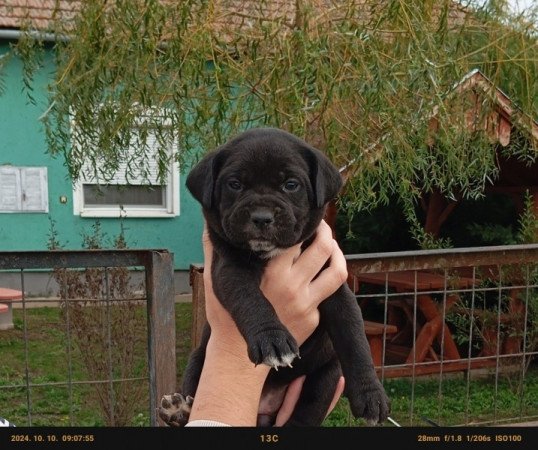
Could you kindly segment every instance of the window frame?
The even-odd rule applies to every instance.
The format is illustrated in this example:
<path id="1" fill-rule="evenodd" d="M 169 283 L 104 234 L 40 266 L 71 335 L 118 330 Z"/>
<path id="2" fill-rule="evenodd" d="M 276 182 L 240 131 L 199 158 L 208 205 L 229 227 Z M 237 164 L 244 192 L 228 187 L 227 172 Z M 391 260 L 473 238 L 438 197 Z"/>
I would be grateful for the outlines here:
<path id="1" fill-rule="evenodd" d="M 74 184 L 73 192 L 74 214 L 81 217 L 96 218 L 126 217 L 151 218 L 167 218 L 179 216 L 180 210 L 180 202 L 179 183 L 180 179 L 178 163 L 172 162 L 172 173 L 168 177 L 165 185 L 165 207 L 152 207 L 149 205 L 128 205 L 122 208 L 122 205 L 108 206 L 84 206 L 83 184 L 96 184 L 94 183 L 85 183 L 80 180 Z"/>
<path id="2" fill-rule="evenodd" d="M 123 183 L 97 183 L 91 180 L 83 180 L 81 176 L 73 185 L 73 214 L 81 217 L 94 218 L 116 218 L 120 217 L 137 218 L 170 218 L 180 216 L 180 176 L 179 165 L 176 160 L 172 158 L 167 177 L 165 181 L 162 185 L 165 192 L 164 197 L 164 207 L 158 207 L 149 205 L 128 205 L 124 206 L 119 204 L 102 206 L 94 205 L 89 206 L 85 205 L 83 185 L 120 185 Z M 170 146 L 170 152 L 172 156 L 178 148 L 178 141 L 176 137 Z M 142 186 L 151 186 L 151 183 L 145 182 L 135 185 Z M 140 127 L 144 125 L 143 114 L 139 120 Z M 170 126 L 170 124 L 163 120 L 163 126 Z M 72 127 L 76 130 L 76 123 L 72 120 Z M 133 129 L 137 128 L 136 124 Z"/>

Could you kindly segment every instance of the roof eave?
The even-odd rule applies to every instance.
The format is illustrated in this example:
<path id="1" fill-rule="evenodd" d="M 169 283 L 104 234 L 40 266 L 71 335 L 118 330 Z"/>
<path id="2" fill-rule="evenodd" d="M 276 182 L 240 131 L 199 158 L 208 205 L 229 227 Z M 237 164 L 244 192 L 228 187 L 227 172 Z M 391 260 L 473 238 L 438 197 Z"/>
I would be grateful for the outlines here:
<path id="1" fill-rule="evenodd" d="M 68 42 L 71 38 L 70 36 L 62 34 L 41 31 L 33 30 L 23 30 L 15 28 L 0 28 L 0 40 L 18 40 L 25 36 L 29 36 L 43 42 Z"/>

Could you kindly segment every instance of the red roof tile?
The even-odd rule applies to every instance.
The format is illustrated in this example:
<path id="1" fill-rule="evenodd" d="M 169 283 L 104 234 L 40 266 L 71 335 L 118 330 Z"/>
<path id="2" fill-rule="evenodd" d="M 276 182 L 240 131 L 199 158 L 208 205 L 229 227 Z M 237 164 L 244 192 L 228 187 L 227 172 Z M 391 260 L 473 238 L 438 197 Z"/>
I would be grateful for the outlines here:
<path id="1" fill-rule="evenodd" d="M 278 27 L 290 30 L 296 19 L 297 4 L 296 0 L 269 0 L 265 1 L 253 0 L 213 0 L 207 10 L 205 25 L 213 29 L 219 29 L 230 36 L 239 32 L 243 34 L 260 33 L 259 25 L 261 21 L 266 24 L 273 23 Z M 65 21 L 73 20 L 77 12 L 81 10 L 83 4 L 81 0 L 0 0 L 0 28 L 19 29 L 29 24 L 31 28 L 45 31 L 51 29 L 53 20 L 59 17 Z M 321 24 L 331 21 L 338 21 L 350 14 L 351 4 L 355 9 L 352 15 L 359 15 L 366 22 L 370 16 L 373 8 L 382 8 L 384 1 L 372 2 L 367 6 L 367 0 L 308 0 L 311 7 L 311 24 Z M 464 9 L 455 1 L 449 13 L 452 24 L 461 23 L 465 15 Z M 168 3 L 173 0 L 161 0 Z"/>
<path id="2" fill-rule="evenodd" d="M 11 29 L 18 29 L 27 24 L 32 28 L 42 30 L 48 30 L 51 26 L 54 19 L 59 17 L 65 20 L 72 20 L 81 7 L 79 0 L 0 0 L 0 28 Z"/>

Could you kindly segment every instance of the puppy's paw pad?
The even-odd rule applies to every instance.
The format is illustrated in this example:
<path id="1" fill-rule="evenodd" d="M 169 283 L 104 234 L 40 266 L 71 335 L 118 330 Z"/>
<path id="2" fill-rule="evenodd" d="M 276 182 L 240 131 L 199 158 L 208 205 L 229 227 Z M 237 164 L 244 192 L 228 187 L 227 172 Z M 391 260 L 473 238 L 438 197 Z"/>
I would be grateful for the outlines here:
<path id="1" fill-rule="evenodd" d="M 354 395 L 350 396 L 350 403 L 351 409 L 355 417 L 360 417 L 364 418 L 369 426 L 373 426 L 383 422 L 386 420 L 390 412 L 390 401 L 387 396 L 384 389 L 381 384 L 378 382 L 369 384 L 367 382 L 362 389 Z"/>
<path id="2" fill-rule="evenodd" d="M 299 348 L 293 336 L 285 329 L 268 330 L 257 334 L 254 339 L 249 340 L 248 347 L 248 353 L 251 360 L 256 364 L 262 363 L 274 368 L 291 366 L 295 358 L 299 356 Z"/>
<path id="3" fill-rule="evenodd" d="M 168 426 L 175 427 L 180 427 L 185 425 L 188 421 L 193 401 L 193 397 L 189 396 L 185 397 L 180 393 L 166 394 L 161 399 L 161 405 L 157 408 L 159 416 Z"/>

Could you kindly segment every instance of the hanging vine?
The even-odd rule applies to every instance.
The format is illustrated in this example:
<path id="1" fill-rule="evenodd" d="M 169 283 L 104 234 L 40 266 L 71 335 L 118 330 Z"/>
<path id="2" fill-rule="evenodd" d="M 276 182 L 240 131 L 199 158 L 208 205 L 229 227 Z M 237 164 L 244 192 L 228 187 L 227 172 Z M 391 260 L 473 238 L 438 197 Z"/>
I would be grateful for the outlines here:
<path id="1" fill-rule="evenodd" d="M 351 215 L 387 203 L 391 196 L 399 198 L 418 241 L 427 242 L 413 211 L 420 193 L 436 189 L 449 198 L 457 194 L 469 199 L 483 195 L 484 187 L 496 179 L 498 169 L 488 136 L 483 131 L 461 132 L 465 105 L 446 106 L 455 83 L 477 67 L 529 117 L 538 116 L 538 81 L 537 8 L 518 16 L 508 12 L 504 1 L 489 1 L 482 8 L 471 2 L 463 4 L 449 0 L 298 0 L 291 2 L 268 0 L 237 2 L 230 0 L 187 0 L 179 2 L 152 0 L 97 0 L 80 3 L 80 10 L 72 20 L 56 20 L 51 31 L 68 38 L 54 42 L 57 70 L 54 81 L 49 87 L 49 107 L 43 115 L 49 154 L 64 157 L 72 179 L 77 179 L 86 165 L 114 170 L 123 156 L 122 151 L 133 138 L 131 131 L 142 115 L 164 145 L 171 138 L 180 140 L 180 151 L 174 156 L 184 167 L 240 130 L 258 124 L 285 128 L 324 150 L 337 165 L 350 167 L 350 175 L 339 205 Z M 31 94 L 31 74 L 36 68 L 36 57 L 45 47 L 30 33 L 13 48 L 25 63 L 25 84 Z M 528 120 L 520 131 L 523 137 L 502 150 L 524 161 L 536 161 L 537 149 Z M 144 136 L 137 135 L 140 151 L 136 163 L 141 166 L 150 155 Z M 435 111 L 438 127 L 433 139 L 428 119 Z M 486 115 L 490 105 L 484 104 L 481 111 Z"/>

